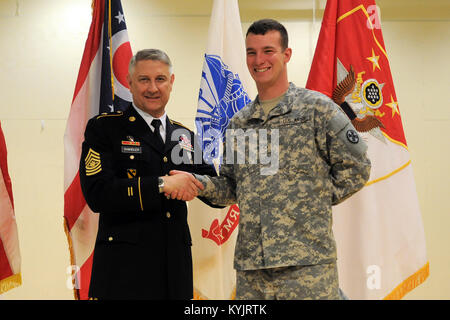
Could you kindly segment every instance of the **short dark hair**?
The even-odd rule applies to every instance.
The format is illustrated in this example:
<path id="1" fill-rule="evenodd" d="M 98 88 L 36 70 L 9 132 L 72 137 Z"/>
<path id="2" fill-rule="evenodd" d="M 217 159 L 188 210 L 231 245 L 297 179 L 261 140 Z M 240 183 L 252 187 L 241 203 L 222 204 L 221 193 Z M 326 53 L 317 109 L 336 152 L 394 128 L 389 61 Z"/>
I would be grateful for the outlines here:
<path id="1" fill-rule="evenodd" d="M 251 33 L 257 35 L 264 35 L 270 31 L 279 31 L 281 38 L 281 45 L 284 51 L 288 46 L 288 34 L 286 28 L 282 24 L 275 20 L 271 19 L 262 19 L 252 23 L 252 25 L 247 29 L 246 38 L 250 32 Z"/>

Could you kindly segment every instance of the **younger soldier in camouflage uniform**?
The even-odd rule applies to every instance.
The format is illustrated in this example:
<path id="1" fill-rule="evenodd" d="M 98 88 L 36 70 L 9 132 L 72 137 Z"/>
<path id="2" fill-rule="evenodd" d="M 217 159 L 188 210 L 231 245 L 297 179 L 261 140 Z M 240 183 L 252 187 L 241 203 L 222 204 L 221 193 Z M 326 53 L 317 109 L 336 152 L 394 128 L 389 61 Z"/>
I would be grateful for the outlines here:
<path id="1" fill-rule="evenodd" d="M 346 116 L 332 100 L 320 93 L 297 87 L 287 80 L 287 63 L 290 59 L 292 51 L 287 45 L 287 32 L 281 24 L 272 20 L 262 20 L 254 23 L 248 30 L 246 40 L 248 68 L 257 85 L 258 97 L 233 117 L 228 128 L 234 135 L 227 134 L 225 150 L 224 161 L 218 177 L 196 176 L 206 188 L 198 194 L 218 205 L 228 205 L 238 203 L 240 210 L 239 231 L 235 251 L 234 266 L 237 271 L 237 299 L 340 299 L 336 261 L 337 257 L 335 241 L 332 231 L 332 206 L 342 201 L 361 189 L 369 178 L 370 162 L 366 155 L 366 146 Z M 260 156 L 259 161 L 255 161 L 246 150 L 255 149 L 255 137 L 261 138 L 261 131 L 268 137 L 266 146 L 259 141 L 259 153 L 253 151 L 253 156 Z M 261 156 L 266 147 L 268 152 L 278 157 L 278 165 L 269 167 Z M 245 141 L 245 148 L 241 145 L 231 148 L 239 141 Z M 246 159 L 236 165 L 236 159 Z M 245 139 L 239 139 L 239 134 L 243 134 Z"/>

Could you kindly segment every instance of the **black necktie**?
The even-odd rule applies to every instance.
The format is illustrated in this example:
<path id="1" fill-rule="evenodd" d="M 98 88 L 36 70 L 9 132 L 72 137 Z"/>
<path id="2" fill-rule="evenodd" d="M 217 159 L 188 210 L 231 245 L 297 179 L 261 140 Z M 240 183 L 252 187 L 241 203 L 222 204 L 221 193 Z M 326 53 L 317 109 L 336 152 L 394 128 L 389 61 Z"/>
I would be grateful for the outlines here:
<path id="1" fill-rule="evenodd" d="M 155 129 L 153 133 L 155 136 L 160 145 L 161 150 L 164 147 L 164 143 L 162 138 L 160 134 L 160 130 L 161 122 L 159 119 L 156 119 L 152 120 L 151 124 Z"/>

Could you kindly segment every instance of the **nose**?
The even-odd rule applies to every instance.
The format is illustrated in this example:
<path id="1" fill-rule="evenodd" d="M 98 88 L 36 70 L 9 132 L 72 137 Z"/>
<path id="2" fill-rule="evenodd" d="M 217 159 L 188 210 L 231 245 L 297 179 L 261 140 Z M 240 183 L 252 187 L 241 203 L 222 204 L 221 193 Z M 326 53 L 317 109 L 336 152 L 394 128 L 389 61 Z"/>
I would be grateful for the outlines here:
<path id="1" fill-rule="evenodd" d="M 157 87 L 155 81 L 150 81 L 147 87 L 147 91 L 151 93 L 155 93 L 158 92 L 158 88 Z"/>
<path id="2" fill-rule="evenodd" d="M 265 62 L 263 54 L 259 52 L 255 53 L 255 61 L 256 65 L 261 65 Z"/>

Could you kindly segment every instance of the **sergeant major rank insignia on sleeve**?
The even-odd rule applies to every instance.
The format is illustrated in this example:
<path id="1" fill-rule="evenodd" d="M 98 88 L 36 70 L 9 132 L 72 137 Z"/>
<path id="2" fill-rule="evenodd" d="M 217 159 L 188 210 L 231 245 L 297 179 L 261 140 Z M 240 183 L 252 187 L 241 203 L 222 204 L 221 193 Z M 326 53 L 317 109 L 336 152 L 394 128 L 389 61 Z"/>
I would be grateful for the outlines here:
<path id="1" fill-rule="evenodd" d="M 102 170 L 101 163 L 100 154 L 92 149 L 90 148 L 86 157 L 85 158 L 85 162 L 86 176 L 90 176 L 94 175 L 98 173 Z"/>

